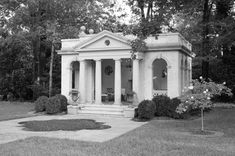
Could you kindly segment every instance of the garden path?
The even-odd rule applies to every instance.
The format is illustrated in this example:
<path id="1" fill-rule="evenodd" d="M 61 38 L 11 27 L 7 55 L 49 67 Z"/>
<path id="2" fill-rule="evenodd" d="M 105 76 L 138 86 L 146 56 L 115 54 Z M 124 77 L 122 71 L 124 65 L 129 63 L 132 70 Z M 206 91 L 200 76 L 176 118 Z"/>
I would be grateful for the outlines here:
<path id="1" fill-rule="evenodd" d="M 128 118 L 119 117 L 115 117 L 95 115 L 65 115 L 57 116 L 59 115 L 55 115 L 53 116 L 39 116 L 20 119 L 11 120 L 5 121 L 1 121 L 0 124 L 1 129 L 0 130 L 0 144 L 6 143 L 35 136 L 48 137 L 66 139 L 78 140 L 83 141 L 102 142 L 107 141 L 122 135 L 132 130 L 145 124 L 147 123 L 145 122 L 135 122 Z M 54 119 L 92 119 L 98 122 L 102 122 L 107 125 L 111 126 L 112 127 L 108 129 L 96 130 L 89 130 L 69 131 L 58 131 L 42 132 L 24 131 L 22 126 L 18 123 L 23 121 L 40 120 L 51 120 Z"/>

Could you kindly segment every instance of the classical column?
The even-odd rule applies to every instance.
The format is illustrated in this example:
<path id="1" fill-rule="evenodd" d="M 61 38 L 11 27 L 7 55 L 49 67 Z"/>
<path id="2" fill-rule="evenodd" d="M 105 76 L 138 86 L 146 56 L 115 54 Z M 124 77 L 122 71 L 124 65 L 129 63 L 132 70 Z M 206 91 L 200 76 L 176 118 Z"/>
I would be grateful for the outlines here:
<path id="1" fill-rule="evenodd" d="M 133 61 L 133 75 L 132 73 L 133 77 L 133 83 L 132 81 L 133 85 L 133 90 L 136 94 L 136 99 L 135 103 L 136 101 L 138 105 L 139 93 L 139 61 L 140 60 L 136 59 L 134 60 Z"/>
<path id="2" fill-rule="evenodd" d="M 115 81 L 114 88 L 115 86 L 114 93 L 115 99 L 114 104 L 119 105 L 121 104 L 121 60 L 119 59 L 115 59 Z"/>
<path id="3" fill-rule="evenodd" d="M 86 79 L 85 73 L 86 75 L 85 66 L 85 62 L 86 64 L 85 60 L 81 60 L 79 61 L 80 63 L 80 70 L 79 77 L 80 75 L 79 80 L 79 85 L 80 99 L 80 103 L 83 104 L 86 102 L 86 83 L 85 79 Z"/>
<path id="4" fill-rule="evenodd" d="M 101 83 L 102 83 L 101 79 L 102 81 L 101 77 L 102 73 L 101 66 L 101 61 L 100 59 L 98 60 L 94 60 L 96 61 L 95 72 L 95 103 L 97 104 L 101 104 L 101 100 L 102 88 L 100 87 L 102 87 Z"/>
<path id="5" fill-rule="evenodd" d="M 182 71 L 182 92 L 184 95 L 185 89 L 185 87 L 184 89 L 185 85 L 185 75 L 184 77 L 185 73 L 184 67 L 183 65 L 181 69 Z"/>
<path id="6" fill-rule="evenodd" d="M 186 91 L 189 89 L 187 88 L 188 86 L 188 74 L 187 65 L 185 68 L 185 83 Z"/>
<path id="7" fill-rule="evenodd" d="M 192 78 L 192 59 L 190 57 L 189 62 L 189 83 L 191 86 Z"/>
<path id="8" fill-rule="evenodd" d="M 68 65 L 64 60 L 63 62 L 63 58 L 62 56 L 61 67 L 62 65 L 61 70 L 61 94 L 66 96 L 69 100 L 70 96 L 69 98 L 69 93 L 72 88 L 72 70 L 69 63 Z"/>

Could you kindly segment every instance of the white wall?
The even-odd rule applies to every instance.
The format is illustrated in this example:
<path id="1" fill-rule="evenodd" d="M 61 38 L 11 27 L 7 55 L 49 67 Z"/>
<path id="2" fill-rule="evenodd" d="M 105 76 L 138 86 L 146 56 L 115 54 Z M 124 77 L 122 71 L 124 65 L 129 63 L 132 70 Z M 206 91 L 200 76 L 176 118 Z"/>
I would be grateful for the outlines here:
<path id="1" fill-rule="evenodd" d="M 180 95 L 179 90 L 180 92 L 179 86 L 180 88 L 179 78 L 180 80 L 180 73 L 179 56 L 179 52 L 177 51 L 165 51 L 161 52 L 149 52 L 145 53 L 143 61 L 143 66 L 140 73 L 144 73 L 144 81 L 139 85 L 143 85 L 144 89 L 144 97 L 140 100 L 147 99 L 151 99 L 152 97 L 153 83 L 152 79 L 153 75 L 152 70 L 153 67 L 152 64 L 155 59 L 160 59 L 160 58 L 164 59 L 167 63 L 167 68 L 168 73 L 167 78 L 167 92 L 168 96 L 172 98 Z"/>

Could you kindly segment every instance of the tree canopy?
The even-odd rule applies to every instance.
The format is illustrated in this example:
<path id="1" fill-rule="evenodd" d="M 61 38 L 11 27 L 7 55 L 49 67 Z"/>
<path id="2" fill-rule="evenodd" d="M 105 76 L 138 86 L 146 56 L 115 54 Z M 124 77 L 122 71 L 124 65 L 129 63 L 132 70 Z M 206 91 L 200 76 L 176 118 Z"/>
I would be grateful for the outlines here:
<path id="1" fill-rule="evenodd" d="M 15 84 L 14 72 L 18 77 L 20 72 L 22 72 L 20 78 L 26 83 L 25 76 L 27 79 L 27 84 L 21 83 L 18 81 L 16 82 L 23 85 L 18 88 L 24 88 L 24 90 L 39 88 L 47 93 L 49 73 L 49 62 L 51 56 L 55 50 L 60 48 L 60 38 L 77 38 L 81 26 L 84 25 L 96 32 L 106 29 L 113 31 L 113 30 L 117 29 L 119 23 L 116 21 L 117 17 L 109 12 L 112 8 L 111 3 L 107 0 L 49 0 L 4 0 L 0 2 L 0 14 L 1 28 L 0 33 L 1 45 L 0 55 L 4 58 L 0 62 L 2 68 L 1 73 L 2 77 L 1 80 L 2 84 L 9 84 L 0 86 L 1 94 L 5 94 L 8 92 L 14 92 L 15 96 L 23 98 L 21 94 L 23 92 L 16 90 L 17 84 Z M 61 81 L 57 79 L 60 77 L 60 65 L 56 66 L 52 65 L 55 81 L 54 80 L 55 86 L 54 88 L 55 92 L 59 92 L 60 85 L 56 85 Z M 55 56 L 55 64 L 59 64 L 58 56 Z M 31 73 L 29 74 L 22 74 L 24 72 Z M 27 70 L 24 66 L 28 66 Z"/>

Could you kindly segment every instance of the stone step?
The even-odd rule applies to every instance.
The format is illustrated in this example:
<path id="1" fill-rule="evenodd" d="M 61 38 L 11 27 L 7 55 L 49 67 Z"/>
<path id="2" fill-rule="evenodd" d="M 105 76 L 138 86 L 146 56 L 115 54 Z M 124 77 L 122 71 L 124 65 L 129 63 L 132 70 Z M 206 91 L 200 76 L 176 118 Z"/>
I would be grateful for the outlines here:
<path id="1" fill-rule="evenodd" d="M 80 109 L 79 114 L 90 114 L 103 115 L 107 115 L 118 116 L 122 117 L 123 115 L 123 113 L 121 112 L 116 112 L 102 111 L 97 111 L 91 110 L 93 111 L 89 110 L 81 110 Z"/>
<path id="2" fill-rule="evenodd" d="M 107 105 L 99 104 L 101 105 L 93 104 L 87 104 L 82 106 L 80 111 L 78 112 L 81 114 L 93 114 L 108 115 L 123 116 L 123 110 L 125 107 L 126 106 L 114 105 Z"/>
<path id="3" fill-rule="evenodd" d="M 85 110 L 96 111 L 103 111 L 118 112 L 122 112 L 124 108 L 117 108 L 103 107 L 104 108 L 100 107 L 82 107 L 81 110 Z"/>
<path id="4" fill-rule="evenodd" d="M 83 104 L 85 105 L 81 105 L 81 107 L 86 107 L 87 108 L 89 107 L 96 108 L 94 107 L 99 108 L 126 108 L 129 106 L 117 105 L 109 105 L 99 104 L 101 105 L 95 104 Z"/>

